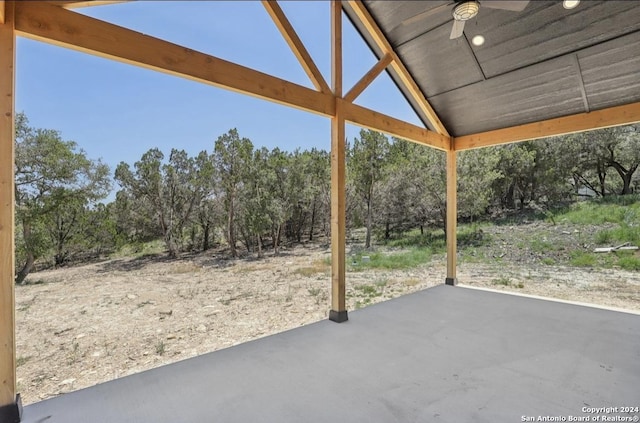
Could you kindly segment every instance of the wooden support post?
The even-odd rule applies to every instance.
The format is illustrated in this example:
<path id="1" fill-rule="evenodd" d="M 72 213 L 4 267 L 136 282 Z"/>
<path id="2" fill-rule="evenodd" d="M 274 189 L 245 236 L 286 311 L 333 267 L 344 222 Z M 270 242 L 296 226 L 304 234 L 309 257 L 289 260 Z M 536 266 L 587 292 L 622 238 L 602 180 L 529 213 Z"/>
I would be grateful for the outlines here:
<path id="1" fill-rule="evenodd" d="M 16 394 L 15 316 L 14 269 L 14 216 L 15 190 L 14 167 L 15 149 L 14 145 L 15 129 L 15 50 L 14 1 L 0 2 L 3 9 L 4 24 L 0 24 L 0 422 L 18 422 L 20 418 L 19 399 Z"/>
<path id="2" fill-rule="evenodd" d="M 446 152 L 446 217 L 447 270 L 445 283 L 448 285 L 457 285 L 456 269 L 457 263 L 457 174 L 456 151 L 452 148 Z"/>
<path id="3" fill-rule="evenodd" d="M 342 9 L 341 1 L 330 2 L 331 8 L 332 60 L 332 83 L 333 93 L 336 99 L 335 115 L 331 121 L 331 255 L 332 261 L 331 278 L 332 282 L 330 320 L 340 323 L 349 319 L 346 308 L 346 265 L 345 254 L 346 232 L 345 203 L 346 199 L 345 176 L 346 159 L 345 154 L 345 123 L 343 106 L 342 102 L 337 100 L 342 96 Z"/>

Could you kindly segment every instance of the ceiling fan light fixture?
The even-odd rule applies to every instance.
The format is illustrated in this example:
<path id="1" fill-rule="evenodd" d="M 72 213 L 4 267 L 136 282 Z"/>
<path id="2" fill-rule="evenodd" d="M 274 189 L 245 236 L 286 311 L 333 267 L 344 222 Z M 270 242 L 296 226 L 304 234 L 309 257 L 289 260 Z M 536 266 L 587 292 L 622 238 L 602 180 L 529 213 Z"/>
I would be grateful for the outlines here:
<path id="1" fill-rule="evenodd" d="M 563 3 L 563 7 L 566 9 L 572 9 L 576 7 L 577 7 L 580 2 L 580 0 L 564 0 Z"/>
<path id="2" fill-rule="evenodd" d="M 462 21 L 466 21 L 473 18 L 478 14 L 479 8 L 479 3 L 474 0 L 470 1 L 466 1 L 457 5 L 453 10 L 453 16 L 455 20 Z"/>

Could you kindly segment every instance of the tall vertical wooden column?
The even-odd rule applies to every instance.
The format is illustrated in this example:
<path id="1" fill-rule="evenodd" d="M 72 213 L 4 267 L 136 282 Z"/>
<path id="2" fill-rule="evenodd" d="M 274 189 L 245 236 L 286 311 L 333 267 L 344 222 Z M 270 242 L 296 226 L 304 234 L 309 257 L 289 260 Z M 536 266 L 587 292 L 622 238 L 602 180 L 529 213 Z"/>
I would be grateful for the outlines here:
<path id="1" fill-rule="evenodd" d="M 456 152 L 452 144 L 451 147 L 446 153 L 446 220 L 447 218 L 446 227 L 447 261 L 447 273 L 445 283 L 448 285 L 457 285 L 457 279 L 456 269 L 457 265 L 457 159 Z"/>
<path id="2" fill-rule="evenodd" d="M 10 1 L 0 1 L 0 164 L 0 422 L 16 422 L 20 419 L 18 401 L 16 394 L 15 323 L 14 264 L 14 210 L 15 194 L 14 167 L 15 105 L 14 101 L 15 83 L 15 48 L 14 3 Z"/>
<path id="3" fill-rule="evenodd" d="M 332 89 L 336 100 L 335 113 L 331 121 L 331 256 L 332 260 L 331 279 L 331 308 L 329 316 L 330 320 L 340 323 L 349 319 L 346 308 L 346 270 L 345 251 L 346 233 L 345 204 L 346 200 L 345 189 L 345 121 L 342 103 L 340 100 L 342 96 L 342 8 L 341 1 L 332 1 L 331 6 L 332 67 Z"/>

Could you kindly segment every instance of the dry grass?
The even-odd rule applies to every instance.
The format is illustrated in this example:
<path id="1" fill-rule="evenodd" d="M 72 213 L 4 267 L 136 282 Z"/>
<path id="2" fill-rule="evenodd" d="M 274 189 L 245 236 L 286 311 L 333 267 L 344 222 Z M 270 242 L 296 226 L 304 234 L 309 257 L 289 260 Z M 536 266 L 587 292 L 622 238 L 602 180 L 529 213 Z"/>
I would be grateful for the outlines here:
<path id="1" fill-rule="evenodd" d="M 192 262 L 184 262 L 175 264 L 169 269 L 168 274 L 181 274 L 196 273 L 201 271 L 202 267 Z"/>
<path id="2" fill-rule="evenodd" d="M 411 278 L 404 280 L 404 282 L 403 282 L 406 287 L 413 287 L 419 284 L 420 284 L 420 280 L 419 280 L 416 278 Z"/>
<path id="3" fill-rule="evenodd" d="M 311 277 L 318 274 L 327 274 L 330 270 L 330 265 L 324 260 L 320 259 L 312 262 L 310 266 L 306 266 L 295 269 L 293 273 L 299 275 L 306 277 Z"/>

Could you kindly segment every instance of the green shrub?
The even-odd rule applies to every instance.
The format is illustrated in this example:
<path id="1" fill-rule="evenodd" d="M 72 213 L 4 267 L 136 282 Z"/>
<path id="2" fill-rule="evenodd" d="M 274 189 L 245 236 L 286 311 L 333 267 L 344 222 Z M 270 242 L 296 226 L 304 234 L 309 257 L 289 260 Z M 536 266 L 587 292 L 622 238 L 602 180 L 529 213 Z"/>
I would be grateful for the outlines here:
<path id="1" fill-rule="evenodd" d="M 529 245 L 531 250 L 535 252 L 542 253 L 549 251 L 555 250 L 555 245 L 550 242 L 542 240 L 536 238 L 531 240 Z"/>
<path id="2" fill-rule="evenodd" d="M 378 252 L 373 252 L 369 255 L 365 254 L 358 254 L 352 259 L 351 270 L 372 269 L 384 269 L 391 270 L 412 268 L 427 263 L 431 260 L 431 250 L 428 248 L 415 248 L 405 252 L 386 254 Z M 369 260 L 363 260 L 363 257 L 369 257 Z"/>
<path id="3" fill-rule="evenodd" d="M 629 256 L 627 257 L 623 257 L 619 258 L 618 263 L 619 266 L 623 269 L 633 271 L 640 271 L 640 258 L 638 257 Z"/>
<path id="4" fill-rule="evenodd" d="M 508 277 L 502 276 L 502 277 L 491 280 L 493 285 L 510 286 L 512 285 L 512 282 L 510 278 Z"/>
<path id="5" fill-rule="evenodd" d="M 596 256 L 592 253 L 590 253 L 577 250 L 579 251 L 572 251 L 570 254 L 570 264 L 574 266 L 581 267 L 592 267 L 597 263 Z"/>
<path id="6" fill-rule="evenodd" d="M 378 291 L 376 287 L 372 285 L 358 285 L 360 286 L 356 286 L 353 288 L 359 291 L 364 295 L 367 296 L 378 296 Z"/>
<path id="7" fill-rule="evenodd" d="M 621 268 L 626 270 L 635 271 L 640 270 L 640 257 L 635 252 L 631 251 L 617 251 L 614 255 L 617 259 L 617 265 Z"/>
<path id="8" fill-rule="evenodd" d="M 557 220 L 564 221 L 575 224 L 590 224 L 597 225 L 607 223 L 620 223 L 631 224 L 640 221 L 640 197 L 636 195 L 631 196 L 611 196 L 596 200 L 576 203 L 571 206 L 568 210 L 558 214 Z"/>
<path id="9" fill-rule="evenodd" d="M 640 244 L 640 225 L 634 226 L 623 223 L 617 228 L 602 230 L 596 234 L 596 242 L 599 244 L 623 243 L 628 242 L 634 244 Z"/>
<path id="10" fill-rule="evenodd" d="M 390 247 L 401 248 L 428 248 L 434 251 L 444 251 L 446 244 L 443 231 L 441 230 L 426 230 L 422 234 L 419 229 L 415 229 L 402 234 L 400 237 L 386 241 L 386 245 Z"/>
<path id="11" fill-rule="evenodd" d="M 611 230 L 606 229 L 608 230 L 602 230 L 597 233 L 595 239 L 596 243 L 602 245 L 606 244 L 610 244 L 613 240 L 613 236 Z"/>
<path id="12" fill-rule="evenodd" d="M 479 224 L 475 223 L 470 225 L 463 225 L 458 228 L 457 235 L 458 246 L 462 248 L 468 246 L 477 247 L 490 244 L 491 242 L 491 237 L 489 233 L 485 232 Z"/>

